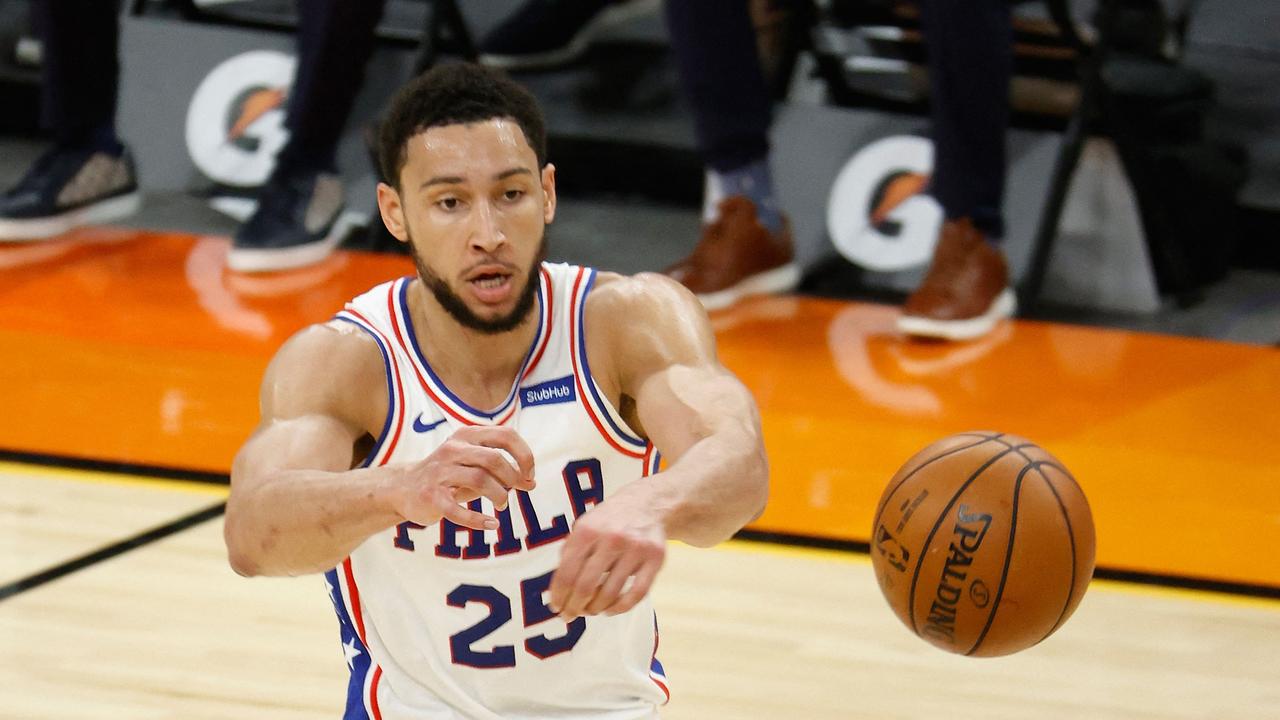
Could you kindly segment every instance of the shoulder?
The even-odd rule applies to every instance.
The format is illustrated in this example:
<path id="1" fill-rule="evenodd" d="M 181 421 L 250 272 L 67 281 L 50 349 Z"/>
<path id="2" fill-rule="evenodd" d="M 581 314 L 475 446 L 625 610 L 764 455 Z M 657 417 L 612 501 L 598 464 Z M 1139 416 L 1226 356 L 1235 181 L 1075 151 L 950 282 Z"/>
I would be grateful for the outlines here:
<path id="1" fill-rule="evenodd" d="M 588 342 L 602 345 L 595 352 L 609 357 L 614 370 L 621 378 L 636 371 L 678 363 L 710 362 L 714 360 L 714 337 L 704 307 L 688 289 L 665 275 L 653 273 L 641 273 L 631 276 L 602 272 L 586 302 L 584 317 Z"/>
<path id="2" fill-rule="evenodd" d="M 706 314 L 697 298 L 684 286 L 662 274 L 646 272 L 628 276 L 609 272 L 598 272 L 596 282 L 586 301 L 586 320 L 628 325 L 632 321 L 643 324 L 655 321 L 705 322 Z"/>
<path id="3" fill-rule="evenodd" d="M 313 379 L 349 374 L 370 368 L 382 369 L 382 352 L 377 342 L 365 331 L 354 324 L 333 320 L 326 323 L 311 325 L 301 330 L 288 339 L 277 352 L 272 361 L 272 367 L 287 368 L 292 374 Z"/>
<path id="4" fill-rule="evenodd" d="M 269 365 L 263 381 L 261 400 L 264 416 L 278 419 L 316 414 L 327 415 L 362 428 L 381 427 L 388 402 L 386 368 L 382 350 L 372 336 L 357 326 L 346 322 L 331 321 L 306 327 L 294 335 L 279 349 Z"/>

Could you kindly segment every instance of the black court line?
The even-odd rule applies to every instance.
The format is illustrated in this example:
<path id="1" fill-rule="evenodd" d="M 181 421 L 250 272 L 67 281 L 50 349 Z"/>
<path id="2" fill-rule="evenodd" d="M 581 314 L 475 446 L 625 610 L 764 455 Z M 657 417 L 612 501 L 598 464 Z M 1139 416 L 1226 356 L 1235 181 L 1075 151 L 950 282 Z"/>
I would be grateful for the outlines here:
<path id="1" fill-rule="evenodd" d="M 172 479 L 222 485 L 229 485 L 229 475 L 224 473 L 142 464 L 84 458 L 62 455 L 26 452 L 0 448 L 0 461 L 32 465 L 46 466 L 139 476 L 144 478 Z"/>
<path id="2" fill-rule="evenodd" d="M 1104 567 L 1096 567 L 1093 578 L 1123 582 L 1133 584 L 1193 590 L 1274 600 L 1280 600 L 1280 586 L 1226 581 L 1182 575 L 1144 572 Z M 740 530 L 734 539 L 791 546 L 833 550 L 869 556 L 870 546 L 868 542 L 819 537 L 770 531 Z"/>
<path id="3" fill-rule="evenodd" d="M 1245 596 L 1276 600 L 1280 600 L 1280 587 L 1260 584 L 1232 582 L 1187 576 L 1153 573 L 1102 567 L 1095 570 L 1094 577 L 1110 580 L 1143 585 L 1161 586 Z"/>
<path id="4" fill-rule="evenodd" d="M 870 542 L 849 540 L 778 532 L 744 529 L 735 534 L 734 539 L 790 546 L 832 550 L 857 554 L 869 555 L 870 549 Z"/>
<path id="5" fill-rule="evenodd" d="M 173 479 L 223 485 L 229 484 L 229 474 L 142 464 L 97 460 L 68 456 L 17 451 L 0 448 L 0 461 L 124 474 L 142 478 Z M 1280 600 L 1280 586 L 1233 582 L 1187 576 L 1097 567 L 1093 577 L 1135 584 L 1186 589 L 1276 600 Z M 735 535 L 735 539 L 791 546 L 833 550 L 866 555 L 870 553 L 870 542 L 778 532 L 743 529 Z M 60 573 L 36 584 L 40 584 L 162 538 L 221 514 L 225 508 L 225 502 L 194 514 L 211 513 L 206 517 L 191 521 L 187 524 Z M 30 578 L 0 588 L 0 601 L 16 593 L 10 588 Z M 81 562 L 109 549 L 104 549 L 66 564 Z M 59 566 L 31 578 L 59 570 Z M 163 526 L 142 535 L 160 531 L 169 526 Z M 194 516 L 173 521 L 180 524 Z M 141 535 L 116 545 L 133 542 Z"/>
<path id="6" fill-rule="evenodd" d="M 0 587 L 0 602 L 4 600 L 127 552 L 147 545 L 219 516 L 225 512 L 225 502 L 220 502 L 215 505 L 197 511 L 160 526 L 148 530 L 116 543 L 107 546 Z"/>
<path id="7" fill-rule="evenodd" d="M 4 600 L 70 574 L 147 545 L 219 516 L 225 512 L 225 502 L 218 503 L 86 554 L 72 559 L 0 587 L 0 601 Z M 130 463 L 0 449 L 0 461 L 31 465 L 110 473 L 144 479 L 180 480 L 219 485 L 229 485 L 229 475 L 222 473 Z"/>

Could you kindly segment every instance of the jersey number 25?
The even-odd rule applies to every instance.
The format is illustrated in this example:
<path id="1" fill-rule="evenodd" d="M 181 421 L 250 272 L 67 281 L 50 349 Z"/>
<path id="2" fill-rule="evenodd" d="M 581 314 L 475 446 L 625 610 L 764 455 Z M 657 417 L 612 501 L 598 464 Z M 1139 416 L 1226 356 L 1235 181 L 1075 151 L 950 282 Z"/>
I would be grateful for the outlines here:
<path id="1" fill-rule="evenodd" d="M 489 650 L 476 650 L 472 646 L 512 619 L 512 602 L 504 593 L 491 586 L 461 584 L 446 596 L 447 604 L 460 609 L 473 602 L 488 606 L 489 614 L 484 619 L 450 637 L 450 648 L 453 663 L 483 669 L 515 667 L 516 663 L 515 647 L 511 645 L 498 645 Z M 548 621 L 557 617 L 543 600 L 553 574 L 549 572 L 540 576 L 521 581 L 520 588 L 523 623 L 526 628 Z M 544 659 L 571 650 L 585 631 L 586 619 L 580 617 L 567 624 L 566 634 L 552 638 L 544 634 L 527 637 L 524 642 L 524 651 L 537 658 Z"/>

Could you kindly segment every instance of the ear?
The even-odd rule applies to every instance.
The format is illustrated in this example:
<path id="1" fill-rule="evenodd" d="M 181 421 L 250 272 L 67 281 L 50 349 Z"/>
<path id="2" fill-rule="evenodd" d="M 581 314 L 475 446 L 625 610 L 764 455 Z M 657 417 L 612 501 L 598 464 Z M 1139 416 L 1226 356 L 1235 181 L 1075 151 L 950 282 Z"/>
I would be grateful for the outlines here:
<path id="1" fill-rule="evenodd" d="M 555 166 L 549 163 L 543 167 L 541 175 L 541 182 L 545 197 L 544 208 L 544 223 L 549 224 L 554 220 L 557 201 L 555 183 Z"/>
<path id="2" fill-rule="evenodd" d="M 408 242 L 404 213 L 404 209 L 399 195 L 395 188 L 385 183 L 380 182 L 377 187 L 377 202 L 382 219 L 388 231 L 398 240 L 402 242 Z"/>

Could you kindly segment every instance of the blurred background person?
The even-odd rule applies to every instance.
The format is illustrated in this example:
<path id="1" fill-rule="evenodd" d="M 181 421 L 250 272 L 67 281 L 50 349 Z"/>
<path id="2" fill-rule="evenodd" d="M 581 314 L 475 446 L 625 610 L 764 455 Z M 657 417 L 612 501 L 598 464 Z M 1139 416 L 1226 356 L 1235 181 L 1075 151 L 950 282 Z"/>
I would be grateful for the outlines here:
<path id="1" fill-rule="evenodd" d="M 115 125 L 119 83 L 119 4 L 110 0 L 37 0 L 32 6 L 34 28 L 43 42 L 42 123 L 51 136 L 52 146 L 36 160 L 19 181 L 0 197 L 0 241 L 27 241 L 53 237 L 81 225 L 108 222 L 130 216 L 140 207 L 137 171 Z M 287 99 L 286 123 L 290 137 L 277 156 L 275 169 L 260 191 L 256 212 L 235 232 L 227 265 L 245 273 L 282 270 L 320 262 L 342 242 L 336 223 L 345 206 L 343 189 L 337 175 L 335 154 L 340 136 L 363 80 L 365 66 L 374 44 L 374 29 L 382 13 L 383 0 L 298 0 L 297 72 Z"/>
<path id="2" fill-rule="evenodd" d="M 928 56 L 932 137 L 935 149 L 934 171 L 926 189 L 943 207 L 945 218 L 931 266 L 920 286 L 907 299 L 898 326 L 910 335 L 955 339 L 980 337 L 1016 310 L 1001 242 L 1004 232 L 1005 133 L 1009 122 L 1008 92 L 1012 68 L 1012 30 L 1007 0 L 920 0 Z M 761 64 L 748 0 L 665 0 L 665 14 L 681 82 L 691 108 L 698 148 L 707 170 L 701 238 L 689 255 L 665 271 L 694 291 L 709 309 L 725 307 L 748 295 L 791 291 L 801 279 L 788 222 L 779 207 L 770 168 L 771 99 Z M 481 60 L 516 69 L 533 69 L 579 56 L 588 38 L 610 20 L 651 5 L 641 0 L 528 0 L 481 41 Z"/>

